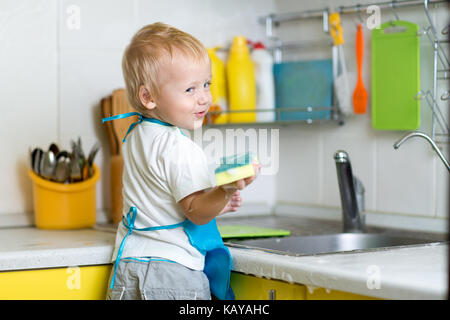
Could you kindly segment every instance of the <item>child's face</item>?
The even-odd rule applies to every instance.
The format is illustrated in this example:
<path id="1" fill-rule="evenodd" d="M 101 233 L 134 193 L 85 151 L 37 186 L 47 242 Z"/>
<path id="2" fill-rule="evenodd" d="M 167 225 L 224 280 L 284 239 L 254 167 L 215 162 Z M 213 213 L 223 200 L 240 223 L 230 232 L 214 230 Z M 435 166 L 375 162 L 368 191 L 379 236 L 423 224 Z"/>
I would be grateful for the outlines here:
<path id="1" fill-rule="evenodd" d="M 182 128 L 191 130 L 196 129 L 202 126 L 203 120 L 212 103 L 212 96 L 210 90 L 211 72 L 211 68 L 209 60 L 203 61 L 196 61 L 192 58 L 180 53 L 175 52 L 172 60 L 163 65 L 160 70 L 159 85 L 159 96 L 154 98 L 156 106 L 151 112 L 161 120 Z"/>

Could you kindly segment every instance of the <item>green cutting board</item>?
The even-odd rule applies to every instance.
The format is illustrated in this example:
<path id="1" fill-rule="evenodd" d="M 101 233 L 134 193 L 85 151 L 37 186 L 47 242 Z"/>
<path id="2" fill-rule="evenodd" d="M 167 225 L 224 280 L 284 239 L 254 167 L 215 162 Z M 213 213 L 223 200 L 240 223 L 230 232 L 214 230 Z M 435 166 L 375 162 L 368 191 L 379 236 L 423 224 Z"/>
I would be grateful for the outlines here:
<path id="1" fill-rule="evenodd" d="M 414 98 L 420 89 L 420 40 L 417 34 L 418 25 L 404 21 L 394 21 L 385 23 L 372 31 L 372 66 L 372 125 L 374 129 L 385 130 L 414 130 L 420 126 L 420 102 Z"/>
<path id="2" fill-rule="evenodd" d="M 244 225 L 219 225 L 218 228 L 221 235 L 223 239 L 232 238 L 241 238 L 264 237 L 270 237 L 285 236 L 290 235 L 290 231 L 286 230 L 261 227 L 250 226 Z"/>

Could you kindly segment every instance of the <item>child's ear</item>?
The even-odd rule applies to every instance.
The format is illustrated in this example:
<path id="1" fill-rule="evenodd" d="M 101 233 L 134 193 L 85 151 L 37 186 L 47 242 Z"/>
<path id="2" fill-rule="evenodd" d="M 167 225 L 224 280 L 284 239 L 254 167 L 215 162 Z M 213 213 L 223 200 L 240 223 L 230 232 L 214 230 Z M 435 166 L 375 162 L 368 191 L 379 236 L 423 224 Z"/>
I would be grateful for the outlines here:
<path id="1" fill-rule="evenodd" d="M 141 85 L 139 88 L 139 98 L 144 107 L 148 109 L 152 109 L 156 107 L 155 101 L 154 100 L 150 93 L 150 92 L 145 86 Z"/>

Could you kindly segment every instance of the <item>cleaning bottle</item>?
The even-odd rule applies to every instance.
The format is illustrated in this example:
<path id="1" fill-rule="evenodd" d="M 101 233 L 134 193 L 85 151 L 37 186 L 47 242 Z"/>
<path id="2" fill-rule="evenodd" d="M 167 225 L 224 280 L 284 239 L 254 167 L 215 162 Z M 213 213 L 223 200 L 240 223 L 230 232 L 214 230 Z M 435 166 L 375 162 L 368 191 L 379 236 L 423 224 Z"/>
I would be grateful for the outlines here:
<path id="1" fill-rule="evenodd" d="M 257 108 L 256 116 L 257 122 L 275 122 L 275 111 L 259 111 L 262 109 L 275 109 L 275 93 L 273 69 L 273 57 L 266 49 L 262 42 L 258 42 L 253 45 L 253 50 L 251 54 L 251 57 L 254 64 L 256 88 L 256 110 Z"/>
<path id="2" fill-rule="evenodd" d="M 216 54 L 216 50 L 221 47 L 215 47 L 213 48 L 207 48 L 208 53 L 211 63 L 211 68 L 212 76 L 210 89 L 212 94 L 213 102 L 209 110 L 215 112 L 227 111 L 226 89 L 225 66 L 223 62 Z M 227 112 L 223 112 L 219 114 L 211 114 L 210 118 L 212 123 L 221 124 L 228 123 L 229 114 Z M 207 117 L 205 117 L 206 122 Z"/>
<path id="3" fill-rule="evenodd" d="M 247 44 L 246 38 L 242 36 L 235 36 L 233 40 L 230 50 L 228 61 L 226 68 L 229 108 L 231 112 L 229 119 L 231 123 L 256 122 L 256 117 L 256 88 L 254 70 L 254 65 L 251 59 L 249 50 Z M 240 110 L 254 110 L 251 112 L 232 112 Z"/>

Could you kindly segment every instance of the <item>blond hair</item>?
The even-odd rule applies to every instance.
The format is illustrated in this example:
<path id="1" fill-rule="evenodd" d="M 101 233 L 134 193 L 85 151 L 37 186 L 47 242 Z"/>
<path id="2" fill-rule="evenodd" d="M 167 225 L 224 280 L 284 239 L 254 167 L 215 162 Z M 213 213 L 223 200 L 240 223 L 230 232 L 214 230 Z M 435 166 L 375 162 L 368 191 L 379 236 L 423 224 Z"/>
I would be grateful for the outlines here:
<path id="1" fill-rule="evenodd" d="M 125 82 L 128 101 L 133 108 L 140 112 L 145 114 L 147 110 L 142 104 L 139 98 L 139 89 L 142 85 L 148 88 L 152 96 L 156 97 L 159 95 L 158 84 L 158 76 L 161 66 L 166 62 L 173 58 L 174 51 L 177 49 L 183 53 L 198 60 L 204 59 L 208 59 L 208 54 L 202 43 L 191 35 L 171 26 L 158 22 L 143 27 L 134 35 L 130 43 L 125 50 L 122 61 L 122 69 Z"/>

